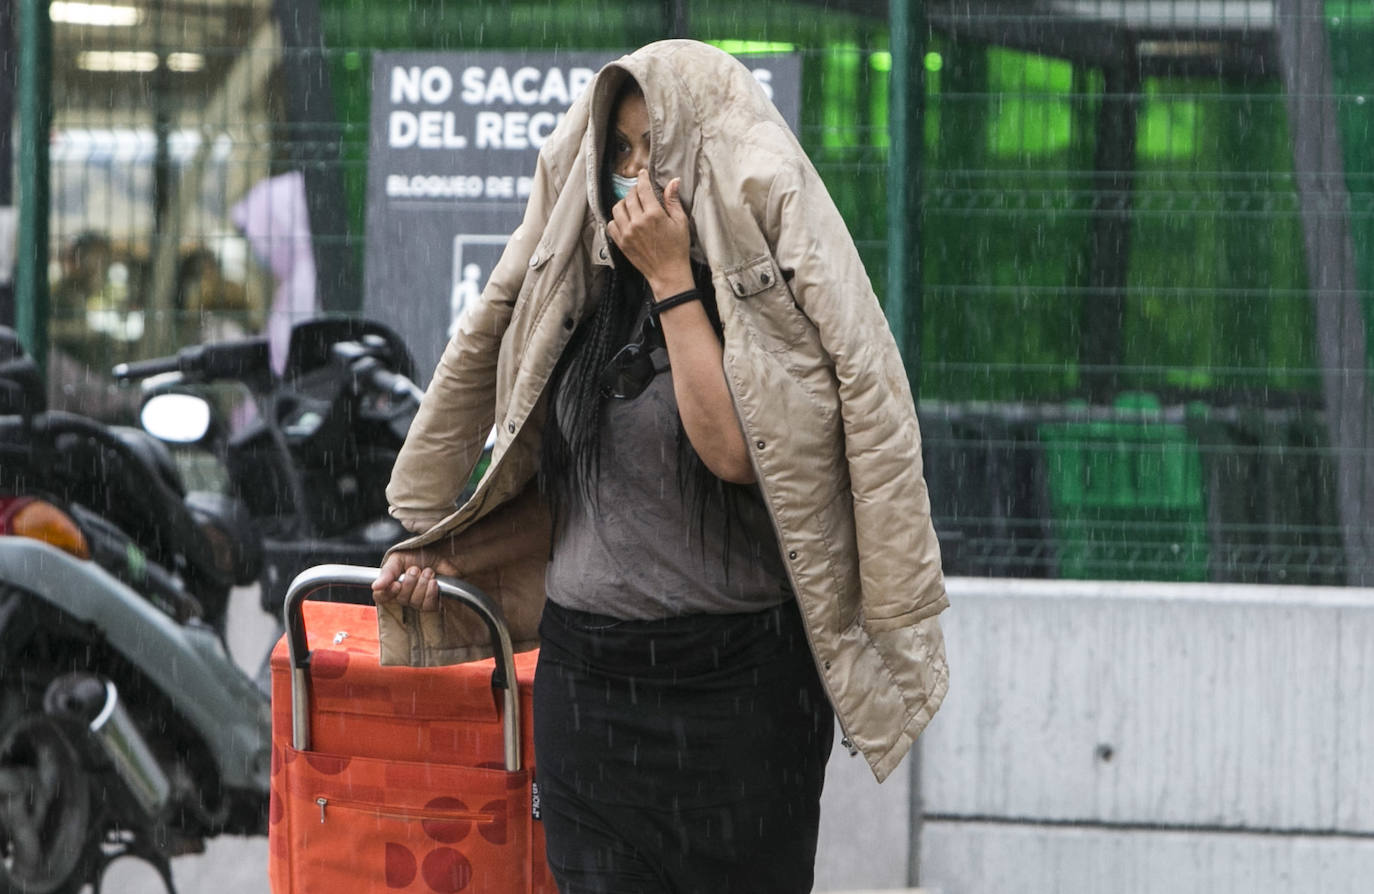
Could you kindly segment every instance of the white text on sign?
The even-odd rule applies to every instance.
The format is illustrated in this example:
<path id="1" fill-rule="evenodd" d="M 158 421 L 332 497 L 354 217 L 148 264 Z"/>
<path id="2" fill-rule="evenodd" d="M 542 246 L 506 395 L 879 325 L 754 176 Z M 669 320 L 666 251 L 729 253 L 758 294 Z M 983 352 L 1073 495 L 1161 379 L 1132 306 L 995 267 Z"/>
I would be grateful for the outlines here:
<path id="1" fill-rule="evenodd" d="M 528 198 L 532 187 L 532 178 L 527 176 L 475 175 L 417 175 L 391 174 L 386 177 L 386 193 L 389 198 L 416 199 L 480 199 L 497 200 L 517 198 L 522 199 Z"/>
<path id="2" fill-rule="evenodd" d="M 549 68 L 521 67 L 510 73 L 504 66 L 491 67 L 469 66 L 462 71 L 457 99 L 467 106 L 549 106 L 548 110 L 484 110 L 476 113 L 474 149 L 539 149 L 561 122 L 565 110 L 586 88 L 595 74 L 589 67 Z M 473 135 L 463 132 L 465 117 L 450 109 L 396 109 L 390 112 L 388 123 L 388 145 L 394 148 L 455 150 L 467 148 Z M 450 70 L 442 66 L 392 66 L 390 84 L 390 100 L 393 105 L 434 106 L 452 103 L 456 83 Z"/>

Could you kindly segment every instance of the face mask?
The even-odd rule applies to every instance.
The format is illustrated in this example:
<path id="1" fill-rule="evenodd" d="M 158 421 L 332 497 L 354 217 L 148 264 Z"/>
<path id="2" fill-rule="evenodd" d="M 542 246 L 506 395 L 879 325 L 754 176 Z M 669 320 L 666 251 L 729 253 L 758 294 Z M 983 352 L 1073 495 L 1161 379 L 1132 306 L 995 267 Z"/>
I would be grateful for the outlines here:
<path id="1" fill-rule="evenodd" d="M 637 178 L 630 178 L 624 177 L 612 172 L 610 176 L 612 191 L 617 201 L 625 199 L 630 192 L 637 184 Z"/>

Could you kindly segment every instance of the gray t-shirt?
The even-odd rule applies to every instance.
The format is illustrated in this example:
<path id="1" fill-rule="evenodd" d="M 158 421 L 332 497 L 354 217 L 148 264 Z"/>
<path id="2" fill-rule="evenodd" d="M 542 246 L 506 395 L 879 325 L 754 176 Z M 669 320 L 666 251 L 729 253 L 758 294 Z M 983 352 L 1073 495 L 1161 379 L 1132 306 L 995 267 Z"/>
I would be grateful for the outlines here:
<path id="1" fill-rule="evenodd" d="M 790 598 L 791 592 L 774 530 L 756 487 L 736 488 L 738 513 L 729 519 L 728 548 L 726 541 L 727 513 L 722 498 L 708 497 L 704 525 L 678 485 L 678 412 L 670 374 L 662 371 L 642 394 L 632 400 L 606 400 L 602 412 L 600 472 L 594 505 L 575 497 L 557 525 L 546 581 L 547 596 L 560 606 L 631 620 L 647 620 L 693 613 L 719 614 L 758 611 Z"/>

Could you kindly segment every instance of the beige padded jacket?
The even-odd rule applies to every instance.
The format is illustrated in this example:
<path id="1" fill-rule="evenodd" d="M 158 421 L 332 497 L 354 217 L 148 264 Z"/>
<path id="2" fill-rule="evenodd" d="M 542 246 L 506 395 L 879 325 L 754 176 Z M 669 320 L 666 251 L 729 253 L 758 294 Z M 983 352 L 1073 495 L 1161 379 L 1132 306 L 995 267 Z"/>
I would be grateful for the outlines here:
<path id="1" fill-rule="evenodd" d="M 393 515 L 418 535 L 397 548 L 443 543 L 464 576 L 501 603 L 519 647 L 534 647 L 551 529 L 535 485 L 545 384 L 579 320 L 588 314 L 597 269 L 610 264 L 604 220 L 597 201 L 598 165 L 613 99 L 627 73 L 642 85 L 651 119 L 650 178 L 660 186 L 677 176 L 692 229 L 693 254 L 709 263 L 724 331 L 724 369 L 824 683 L 846 736 L 865 756 L 879 781 L 891 772 L 936 711 L 947 689 L 947 669 L 938 615 L 948 605 L 923 475 L 917 418 L 898 351 L 846 226 L 798 142 L 746 68 L 727 54 L 698 42 L 677 40 L 654 43 L 603 68 L 541 150 L 527 211 L 477 303 L 468 308 L 438 367 L 394 470 L 388 493 Z M 453 663 L 485 654 L 482 628 L 460 611 L 417 612 L 389 605 L 380 614 L 384 663 L 423 665 Z M 470 500 L 453 508 L 494 424 L 497 436 L 490 466 Z"/>

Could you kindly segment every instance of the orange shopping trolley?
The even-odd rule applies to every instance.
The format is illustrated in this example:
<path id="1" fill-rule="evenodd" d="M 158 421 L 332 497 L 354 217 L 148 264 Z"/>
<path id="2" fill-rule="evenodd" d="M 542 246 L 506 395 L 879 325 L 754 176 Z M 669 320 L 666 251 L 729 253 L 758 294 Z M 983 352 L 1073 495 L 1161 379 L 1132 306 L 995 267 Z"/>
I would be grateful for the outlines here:
<path id="1" fill-rule="evenodd" d="M 324 564 L 301 573 L 290 586 L 284 605 L 286 632 L 271 656 L 273 745 L 269 834 L 270 878 L 274 894 L 358 892 L 413 892 L 417 894 L 557 894 L 546 865 L 542 827 L 533 815 L 531 691 L 537 652 L 512 654 L 510 635 L 495 604 L 481 591 L 450 578 L 439 578 L 442 597 L 478 613 L 490 632 L 496 658 L 439 668 L 380 667 L 375 606 L 307 600 L 320 590 L 369 586 L 378 569 Z"/>

